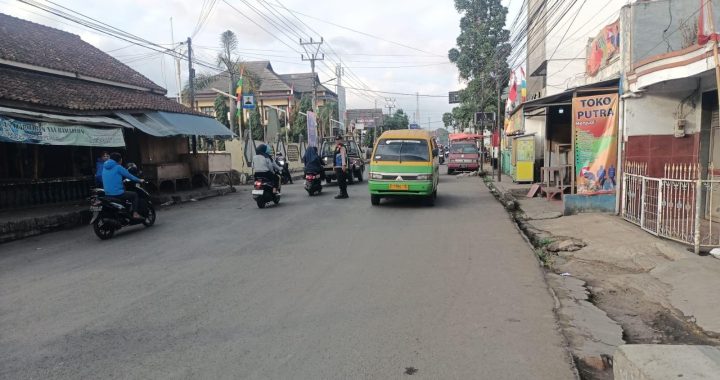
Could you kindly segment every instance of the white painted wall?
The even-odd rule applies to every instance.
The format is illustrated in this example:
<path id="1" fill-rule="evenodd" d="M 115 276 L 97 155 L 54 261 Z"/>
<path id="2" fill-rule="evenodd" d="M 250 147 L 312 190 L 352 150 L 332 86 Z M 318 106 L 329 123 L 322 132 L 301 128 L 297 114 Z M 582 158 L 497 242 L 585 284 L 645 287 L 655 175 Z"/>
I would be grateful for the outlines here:
<path id="1" fill-rule="evenodd" d="M 674 133 L 674 123 L 678 110 L 678 106 L 682 100 L 691 95 L 698 85 L 698 80 L 691 78 L 667 82 L 652 86 L 639 98 L 625 98 L 625 130 L 627 136 L 656 135 L 670 135 Z M 701 92 L 694 94 L 695 106 L 694 110 L 690 105 L 685 105 L 683 109 L 687 122 L 685 130 L 687 134 L 700 133 L 701 117 Z"/>
<path id="2" fill-rule="evenodd" d="M 585 65 L 586 49 L 589 39 L 594 38 L 603 27 L 619 19 L 621 7 L 632 1 L 629 0 L 588 0 L 578 2 L 566 12 L 556 15 L 550 19 L 546 28 L 550 29 L 555 25 L 554 29 L 546 31 L 547 35 L 545 42 L 545 58 L 548 62 L 547 69 L 546 96 L 556 94 L 585 81 Z M 602 75 L 610 78 L 615 73 L 605 70 Z M 561 9 L 565 9 L 566 2 L 562 2 Z M 619 64 L 616 69 L 619 71 Z M 591 82 L 595 81 L 594 77 Z"/>
<path id="3" fill-rule="evenodd" d="M 535 133 L 535 160 L 544 159 L 545 126 L 546 118 L 545 116 L 530 117 L 529 115 L 525 115 L 525 134 Z"/>

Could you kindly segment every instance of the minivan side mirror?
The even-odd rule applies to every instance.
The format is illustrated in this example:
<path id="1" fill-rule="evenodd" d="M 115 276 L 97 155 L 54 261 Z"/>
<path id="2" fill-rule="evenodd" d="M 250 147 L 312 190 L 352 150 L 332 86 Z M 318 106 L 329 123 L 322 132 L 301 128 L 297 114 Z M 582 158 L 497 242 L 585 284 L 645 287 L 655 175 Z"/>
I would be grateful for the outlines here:
<path id="1" fill-rule="evenodd" d="M 438 149 L 436 148 L 432 150 L 432 155 L 433 157 L 437 157 L 438 155 Z"/>

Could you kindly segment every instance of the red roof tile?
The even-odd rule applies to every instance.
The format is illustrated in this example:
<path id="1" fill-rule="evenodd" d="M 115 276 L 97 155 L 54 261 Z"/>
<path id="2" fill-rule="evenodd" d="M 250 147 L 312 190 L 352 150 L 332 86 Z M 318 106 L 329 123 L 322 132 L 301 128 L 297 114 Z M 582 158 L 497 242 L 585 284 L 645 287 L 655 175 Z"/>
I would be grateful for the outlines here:
<path id="1" fill-rule="evenodd" d="M 135 110 L 150 110 L 200 114 L 179 103 L 160 94 L 95 83 L 77 79 L 58 76 L 0 66 L 0 103 L 18 102 L 24 104 L 26 109 L 33 106 L 72 111 L 104 111 Z"/>
<path id="2" fill-rule="evenodd" d="M 11 61 L 76 73 L 87 76 L 153 89 L 165 93 L 166 91 L 141 74 L 83 40 L 77 35 L 24 20 L 0 13 L 0 58 Z"/>

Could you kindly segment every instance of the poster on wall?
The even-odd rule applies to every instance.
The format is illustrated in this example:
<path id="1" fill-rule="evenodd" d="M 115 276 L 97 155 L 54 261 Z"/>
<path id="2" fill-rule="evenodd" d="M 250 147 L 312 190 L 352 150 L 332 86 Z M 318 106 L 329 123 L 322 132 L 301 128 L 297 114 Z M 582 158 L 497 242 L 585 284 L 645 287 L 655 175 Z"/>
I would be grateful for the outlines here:
<path id="1" fill-rule="evenodd" d="M 572 102 L 573 114 L 573 127 L 577 194 L 593 194 L 614 193 L 617 185 L 616 173 L 617 153 L 617 128 L 618 94 L 607 94 L 594 96 L 574 98 Z"/>
<path id="2" fill-rule="evenodd" d="M 94 147 L 125 147 L 122 128 L 103 128 L 66 124 L 60 124 L 44 122 L 26 121 L 0 116 L 0 142 L 48 145 L 85 146 Z"/>
<path id="3" fill-rule="evenodd" d="M 601 68 L 605 67 L 613 57 L 615 57 L 619 52 L 620 45 L 619 20 L 611 24 L 604 27 L 596 37 L 590 41 L 587 49 L 586 66 L 586 71 L 587 75 L 593 77 L 598 74 Z"/>
<path id="4" fill-rule="evenodd" d="M 308 146 L 318 146 L 317 143 L 318 136 L 317 135 L 317 123 L 316 114 L 311 111 L 307 111 L 307 128 L 308 142 Z"/>

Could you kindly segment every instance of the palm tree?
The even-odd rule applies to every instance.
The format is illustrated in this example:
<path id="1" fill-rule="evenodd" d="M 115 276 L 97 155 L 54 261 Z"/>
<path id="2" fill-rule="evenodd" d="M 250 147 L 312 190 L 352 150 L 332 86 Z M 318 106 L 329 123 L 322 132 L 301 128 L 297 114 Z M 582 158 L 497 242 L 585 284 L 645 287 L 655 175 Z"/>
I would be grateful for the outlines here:
<path id="1" fill-rule="evenodd" d="M 237 55 L 237 51 L 239 44 L 237 37 L 231 30 L 227 30 L 220 35 L 220 46 L 221 50 L 218 54 L 216 58 L 215 66 L 229 76 L 228 87 L 228 92 L 234 95 L 236 91 L 237 82 L 242 75 L 244 81 L 243 86 L 249 88 L 252 92 L 259 88 L 261 81 L 254 73 L 244 70 L 244 66 L 241 58 Z M 228 100 L 229 104 L 231 117 L 230 124 L 233 131 L 239 134 L 244 133 L 243 118 L 241 117 L 238 121 L 235 102 Z M 199 74 L 194 81 L 195 88 L 205 88 L 218 79 L 216 74 Z"/>

